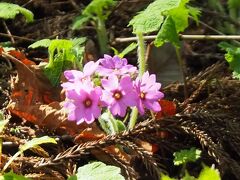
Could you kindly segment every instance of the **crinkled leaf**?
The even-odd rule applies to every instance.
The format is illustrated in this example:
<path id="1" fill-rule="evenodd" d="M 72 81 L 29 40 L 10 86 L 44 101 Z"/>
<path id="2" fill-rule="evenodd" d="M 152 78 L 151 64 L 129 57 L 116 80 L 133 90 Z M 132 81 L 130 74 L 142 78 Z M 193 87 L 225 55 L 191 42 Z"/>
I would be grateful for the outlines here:
<path id="1" fill-rule="evenodd" d="M 182 150 L 178 152 L 175 152 L 174 155 L 174 165 L 178 165 L 185 164 L 189 162 L 194 162 L 198 159 L 200 158 L 201 152 L 201 151 L 193 147 L 194 148 L 192 148 L 188 150 Z"/>
<path id="2" fill-rule="evenodd" d="M 233 77 L 239 79 L 240 79 L 240 47 L 235 46 L 225 42 L 221 42 L 223 43 L 219 43 L 219 47 L 223 50 L 227 51 L 226 55 L 225 53 L 225 58 L 229 64 L 230 69 L 233 71 Z"/>
<path id="3" fill-rule="evenodd" d="M 88 164 L 78 168 L 77 177 L 78 180 L 94 180 L 98 179 L 105 180 L 124 180 L 124 177 L 119 173 L 121 173 L 121 169 L 118 167 L 107 165 L 101 162 L 95 162 Z"/>
<path id="4" fill-rule="evenodd" d="M 32 44 L 27 48 L 30 48 L 35 49 L 36 48 L 43 47 L 48 48 L 50 46 L 51 40 L 49 39 L 44 39 L 40 40 Z"/>
<path id="5" fill-rule="evenodd" d="M 48 49 L 49 53 L 49 62 L 46 67 L 45 65 L 44 72 L 53 85 L 56 86 L 58 85 L 63 71 L 72 67 L 74 62 L 75 59 L 76 61 L 76 58 L 72 51 L 73 46 L 73 42 L 69 40 L 66 40 L 63 39 L 59 40 L 52 40 Z"/>
<path id="6" fill-rule="evenodd" d="M 171 17 L 172 16 L 168 16 L 166 20 L 164 22 L 160 30 L 157 35 L 157 36 L 154 42 L 155 46 L 160 47 L 158 46 L 162 46 L 165 42 L 169 42 L 173 43 L 176 47 L 180 47 L 180 43 L 179 39 L 175 26 L 174 22 Z"/>
<path id="7" fill-rule="evenodd" d="M 199 17 L 201 14 L 201 10 L 199 8 L 188 6 L 189 12 L 189 13 L 193 18 L 194 20 L 197 24 L 198 26 L 199 22 Z"/>
<path id="8" fill-rule="evenodd" d="M 22 152 L 26 151 L 28 149 L 33 148 L 41 144 L 48 143 L 50 143 L 57 144 L 57 143 L 54 138 L 48 137 L 49 136 L 45 136 L 38 138 L 34 138 L 31 140 L 27 142 L 23 145 L 19 147 L 19 150 Z"/>
<path id="9" fill-rule="evenodd" d="M 199 178 L 198 176 L 198 180 L 221 180 L 220 174 L 218 170 L 213 167 L 209 167 L 204 165 L 204 166 L 201 172 L 200 173 Z"/>
<path id="10" fill-rule="evenodd" d="M 29 179 L 21 175 L 16 174 L 12 171 L 9 172 L 2 175 L 0 175 L 0 179 L 3 180 L 29 180 Z"/>
<path id="11" fill-rule="evenodd" d="M 156 0 L 148 6 L 145 10 L 141 12 L 132 19 L 129 24 L 133 26 L 133 33 L 149 33 L 158 30 L 163 22 L 164 18 L 163 16 L 163 12 L 175 8 L 179 6 L 181 0 L 167 0 L 169 1 L 163 0 Z"/>
<path id="12" fill-rule="evenodd" d="M 31 22 L 33 21 L 33 17 L 34 17 L 33 13 L 27 9 L 20 6 L 16 4 L 1 2 L 0 5 L 0 18 L 7 19 L 13 19 L 15 18 L 17 14 L 21 14 L 25 16 L 27 22 Z"/>
<path id="13" fill-rule="evenodd" d="M 176 29 L 177 33 L 180 32 L 184 31 L 187 26 L 188 28 L 188 19 L 189 11 L 187 7 L 186 9 L 186 3 L 190 2 L 188 1 L 190 0 L 181 0 L 181 1 L 180 5 L 176 8 L 172 9 L 168 12 L 168 16 L 169 14 L 172 18 L 174 22 Z"/>

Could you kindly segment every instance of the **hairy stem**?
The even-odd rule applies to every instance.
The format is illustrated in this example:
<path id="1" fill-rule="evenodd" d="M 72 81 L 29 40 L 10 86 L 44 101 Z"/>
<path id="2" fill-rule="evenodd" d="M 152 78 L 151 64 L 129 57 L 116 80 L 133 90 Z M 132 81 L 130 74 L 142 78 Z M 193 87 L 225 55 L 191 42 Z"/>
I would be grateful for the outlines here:
<path id="1" fill-rule="evenodd" d="M 178 62 L 182 72 L 183 77 L 184 89 L 184 94 L 185 100 L 188 96 L 187 87 L 186 77 L 185 68 L 185 64 L 181 56 L 180 49 L 181 48 L 175 47 L 176 54 Z"/>
<path id="2" fill-rule="evenodd" d="M 97 23 L 97 36 L 100 49 L 100 51 L 102 55 L 109 52 L 108 45 L 108 40 L 107 31 L 105 26 L 105 22 L 102 18 L 98 18 Z"/>
<path id="3" fill-rule="evenodd" d="M 138 63 L 139 73 L 139 77 L 143 77 L 142 76 L 146 70 L 145 53 L 145 51 L 144 38 L 142 33 L 138 33 L 137 35 L 138 47 Z M 138 114 L 138 110 L 135 106 L 133 109 L 132 107 L 132 112 L 131 112 L 129 124 L 128 128 L 131 129 L 133 129 L 137 121 Z"/>

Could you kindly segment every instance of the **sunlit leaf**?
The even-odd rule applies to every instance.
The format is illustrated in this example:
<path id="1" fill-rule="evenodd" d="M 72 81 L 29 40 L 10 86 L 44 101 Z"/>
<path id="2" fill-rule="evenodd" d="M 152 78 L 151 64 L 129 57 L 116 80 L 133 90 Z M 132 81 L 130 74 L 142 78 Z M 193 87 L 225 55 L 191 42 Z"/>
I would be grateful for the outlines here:
<path id="1" fill-rule="evenodd" d="M 45 47 L 45 48 L 49 47 L 49 46 L 51 42 L 51 40 L 49 39 L 44 39 L 40 40 L 30 45 L 28 48 L 32 48 L 33 49 L 41 47 Z"/>
<path id="2" fill-rule="evenodd" d="M 192 148 L 188 150 L 182 150 L 178 152 L 175 152 L 174 155 L 174 165 L 178 165 L 185 164 L 189 162 L 194 162 L 198 159 L 200 158 L 201 152 L 201 151 L 193 147 L 194 148 Z"/>
<path id="3" fill-rule="evenodd" d="M 41 144 L 50 143 L 57 144 L 56 140 L 53 138 L 46 136 L 45 136 L 38 138 L 34 138 L 31 140 L 27 142 L 23 145 L 19 147 L 19 149 L 22 153 L 23 152 L 28 149 L 33 148 Z"/>
<path id="4" fill-rule="evenodd" d="M 13 19 L 15 18 L 17 14 L 21 14 L 25 16 L 27 22 L 32 22 L 33 20 L 33 15 L 34 17 L 33 13 L 25 8 L 22 7 L 16 4 L 1 2 L 0 5 L 0 18 L 7 19 Z"/>
<path id="5" fill-rule="evenodd" d="M 12 171 L 9 172 L 2 175 L 0 175 L 0 180 L 29 180 L 29 179 L 21 175 L 16 174 Z"/>
<path id="6" fill-rule="evenodd" d="M 200 174 L 198 178 L 198 180 L 221 180 L 220 174 L 218 170 L 213 167 L 209 167 L 205 165 L 204 164 L 203 169 L 200 173 Z"/>
<path id="7" fill-rule="evenodd" d="M 94 180 L 98 179 L 105 180 L 124 180 L 124 177 L 119 173 L 121 173 L 121 169 L 118 167 L 107 165 L 101 162 L 95 162 L 88 164 L 78 168 L 77 177 L 78 180 Z"/>

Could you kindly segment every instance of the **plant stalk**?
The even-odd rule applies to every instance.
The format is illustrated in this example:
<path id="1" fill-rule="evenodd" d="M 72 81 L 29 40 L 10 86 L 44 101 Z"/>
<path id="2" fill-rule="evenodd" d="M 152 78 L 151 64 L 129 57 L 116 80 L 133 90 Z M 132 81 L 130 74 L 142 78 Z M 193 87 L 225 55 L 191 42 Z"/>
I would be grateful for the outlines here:
<path id="1" fill-rule="evenodd" d="M 101 54 L 104 55 L 102 54 L 107 54 L 109 52 L 108 43 L 108 39 L 107 32 L 105 24 L 105 22 L 102 18 L 98 18 L 97 21 L 97 29 L 96 27 L 98 41 Z"/>
<path id="2" fill-rule="evenodd" d="M 138 33 L 137 35 L 138 47 L 138 61 L 139 75 L 137 76 L 141 77 L 142 77 L 142 76 L 146 70 L 145 53 L 145 49 L 144 38 L 142 33 Z M 128 128 L 131 129 L 133 129 L 137 121 L 138 114 L 138 110 L 135 106 L 133 109 L 132 107 L 132 112 L 131 112 L 129 124 Z"/>

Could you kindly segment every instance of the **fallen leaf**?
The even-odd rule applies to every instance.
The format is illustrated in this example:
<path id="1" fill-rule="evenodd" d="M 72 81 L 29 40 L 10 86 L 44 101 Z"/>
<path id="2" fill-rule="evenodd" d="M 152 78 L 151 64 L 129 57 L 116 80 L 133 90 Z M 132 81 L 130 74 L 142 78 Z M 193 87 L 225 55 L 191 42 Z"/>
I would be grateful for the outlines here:
<path id="1" fill-rule="evenodd" d="M 167 117 L 172 116 L 176 114 L 176 104 L 174 102 L 166 100 L 159 100 L 159 103 L 161 107 L 161 111 L 156 113 L 155 117 L 156 119 L 160 119 L 164 117 Z"/>
<path id="2" fill-rule="evenodd" d="M 19 60 L 26 65 L 36 65 L 34 62 L 26 58 L 25 54 L 19 51 L 15 50 L 11 50 L 7 52 L 10 53 L 8 54 L 14 57 Z"/>
<path id="3" fill-rule="evenodd" d="M 61 134 L 69 134 L 73 136 L 79 135 L 81 137 L 81 141 L 87 141 L 83 138 L 89 139 L 90 133 L 89 131 L 87 136 L 81 135 L 82 132 L 87 132 L 86 129 L 88 128 L 92 128 L 92 133 L 98 132 L 100 134 L 95 136 L 102 137 L 104 133 L 97 127 L 94 123 L 90 125 L 83 123 L 77 126 L 75 122 L 68 121 L 66 113 L 61 104 L 62 100 L 60 96 L 62 88 L 60 87 L 53 87 L 50 82 L 44 74 L 42 69 L 36 65 L 27 65 L 20 61 L 10 55 L 6 57 L 8 58 L 15 64 L 17 72 L 17 76 L 11 79 L 12 89 L 11 100 L 7 108 L 14 114 L 24 119 L 42 127 L 47 129 L 56 131 Z"/>

